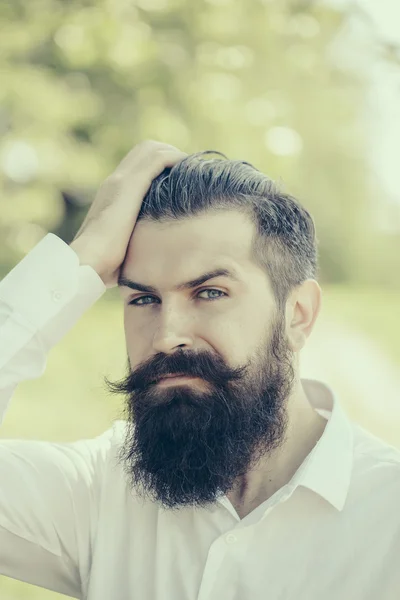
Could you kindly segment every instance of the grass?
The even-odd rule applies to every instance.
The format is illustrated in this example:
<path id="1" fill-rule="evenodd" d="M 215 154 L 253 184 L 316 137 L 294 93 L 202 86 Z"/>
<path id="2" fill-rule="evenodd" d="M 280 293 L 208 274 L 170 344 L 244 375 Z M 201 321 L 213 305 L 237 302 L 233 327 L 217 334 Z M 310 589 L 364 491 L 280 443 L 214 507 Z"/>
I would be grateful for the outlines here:
<path id="1" fill-rule="evenodd" d="M 400 365 L 400 292 L 384 290 L 379 288 L 356 288 L 337 286 L 327 286 L 323 291 L 323 303 L 326 314 L 335 315 L 355 329 L 371 337 L 374 341 L 396 364 Z"/>

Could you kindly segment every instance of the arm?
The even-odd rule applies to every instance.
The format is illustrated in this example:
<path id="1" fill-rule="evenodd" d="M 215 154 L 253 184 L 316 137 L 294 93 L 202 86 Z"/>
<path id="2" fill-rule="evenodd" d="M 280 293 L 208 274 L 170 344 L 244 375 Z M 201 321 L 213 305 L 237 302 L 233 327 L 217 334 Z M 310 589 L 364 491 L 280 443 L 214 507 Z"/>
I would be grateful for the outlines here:
<path id="1" fill-rule="evenodd" d="M 106 460 L 111 438 L 111 430 L 92 440 L 84 440 L 68 444 L 18 440 L 0 440 L 0 573 L 66 594 L 79 597 L 83 580 L 90 566 L 90 558 L 102 469 Z M 106 290 L 104 283 L 90 266 L 80 266 L 78 254 L 54 234 L 48 234 L 0 283 L 0 423 L 2 422 L 14 391 L 20 382 L 40 377 L 45 371 L 48 353 L 62 338 L 82 315 Z"/>
<path id="2" fill-rule="evenodd" d="M 117 285 L 119 272 L 126 255 L 143 199 L 153 179 L 168 167 L 172 167 L 187 156 L 172 146 L 150 140 L 135 146 L 100 187 L 80 229 L 70 247 L 50 233 L 0 282 L 0 395 L 0 424 L 16 386 L 23 380 L 36 378 L 44 373 L 47 354 L 88 308 L 109 288 Z M 56 444 L 45 442 L 4 441 L 0 443 L 0 573 L 77 597 L 84 594 L 91 562 L 102 476 L 110 446 L 112 429 L 93 440 L 85 440 L 69 444 Z"/>

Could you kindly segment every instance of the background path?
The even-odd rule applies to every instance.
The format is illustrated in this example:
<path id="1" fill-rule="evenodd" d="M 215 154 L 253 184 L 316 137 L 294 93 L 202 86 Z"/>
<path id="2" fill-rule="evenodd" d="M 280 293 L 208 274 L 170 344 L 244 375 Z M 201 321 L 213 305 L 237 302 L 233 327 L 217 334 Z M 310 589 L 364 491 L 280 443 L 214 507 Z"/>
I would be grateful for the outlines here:
<path id="1" fill-rule="evenodd" d="M 348 415 L 364 427 L 379 437 L 400 448 L 400 369 L 373 340 L 366 335 L 341 322 L 320 315 L 306 346 L 302 351 L 301 377 L 319 379 L 326 383 L 335 391 Z"/>

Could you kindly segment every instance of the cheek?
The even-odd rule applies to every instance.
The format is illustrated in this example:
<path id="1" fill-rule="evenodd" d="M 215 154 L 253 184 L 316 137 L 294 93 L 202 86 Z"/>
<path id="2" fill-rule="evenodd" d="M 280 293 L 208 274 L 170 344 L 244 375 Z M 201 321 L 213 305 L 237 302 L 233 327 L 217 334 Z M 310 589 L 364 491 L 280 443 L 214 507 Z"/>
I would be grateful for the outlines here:
<path id="1" fill-rule="evenodd" d="M 251 305 L 245 307 L 242 305 L 228 311 L 222 311 L 205 320 L 197 331 L 199 335 L 231 364 L 242 364 L 248 360 L 255 352 L 259 346 L 269 339 L 269 323 L 266 318 L 266 311 L 261 307 L 258 309 Z"/>
<path id="2" fill-rule="evenodd" d="M 124 308 L 124 328 L 127 337 L 138 336 L 142 339 L 146 334 L 148 336 L 153 322 L 155 321 L 149 315 L 149 309 L 134 308 L 133 306 L 126 305 Z"/>
<path id="3" fill-rule="evenodd" d="M 247 314 L 245 318 L 242 318 L 241 322 L 237 324 L 237 329 L 235 333 L 236 342 L 240 347 L 237 351 L 244 360 L 255 354 L 259 348 L 264 348 L 268 347 L 270 336 L 270 323 L 266 321 L 265 317 L 255 313 L 251 314 Z"/>
<path id="4" fill-rule="evenodd" d="M 144 328 L 137 319 L 133 319 L 129 314 L 129 306 L 127 311 L 125 308 L 124 315 L 124 330 L 126 347 L 132 366 L 140 362 L 142 356 L 149 341 L 149 330 Z"/>

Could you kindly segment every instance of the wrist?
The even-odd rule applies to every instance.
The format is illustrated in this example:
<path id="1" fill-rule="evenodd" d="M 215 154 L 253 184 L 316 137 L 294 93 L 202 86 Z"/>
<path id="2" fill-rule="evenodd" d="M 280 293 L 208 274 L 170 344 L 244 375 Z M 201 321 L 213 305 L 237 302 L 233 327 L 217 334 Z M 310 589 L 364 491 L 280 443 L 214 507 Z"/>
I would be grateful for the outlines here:
<path id="1" fill-rule="evenodd" d="M 77 254 L 81 266 L 87 265 L 93 268 L 97 272 L 96 266 L 97 262 L 95 257 L 95 253 L 91 249 L 88 243 L 81 239 L 77 238 L 72 241 L 69 245 L 73 251 Z"/>

